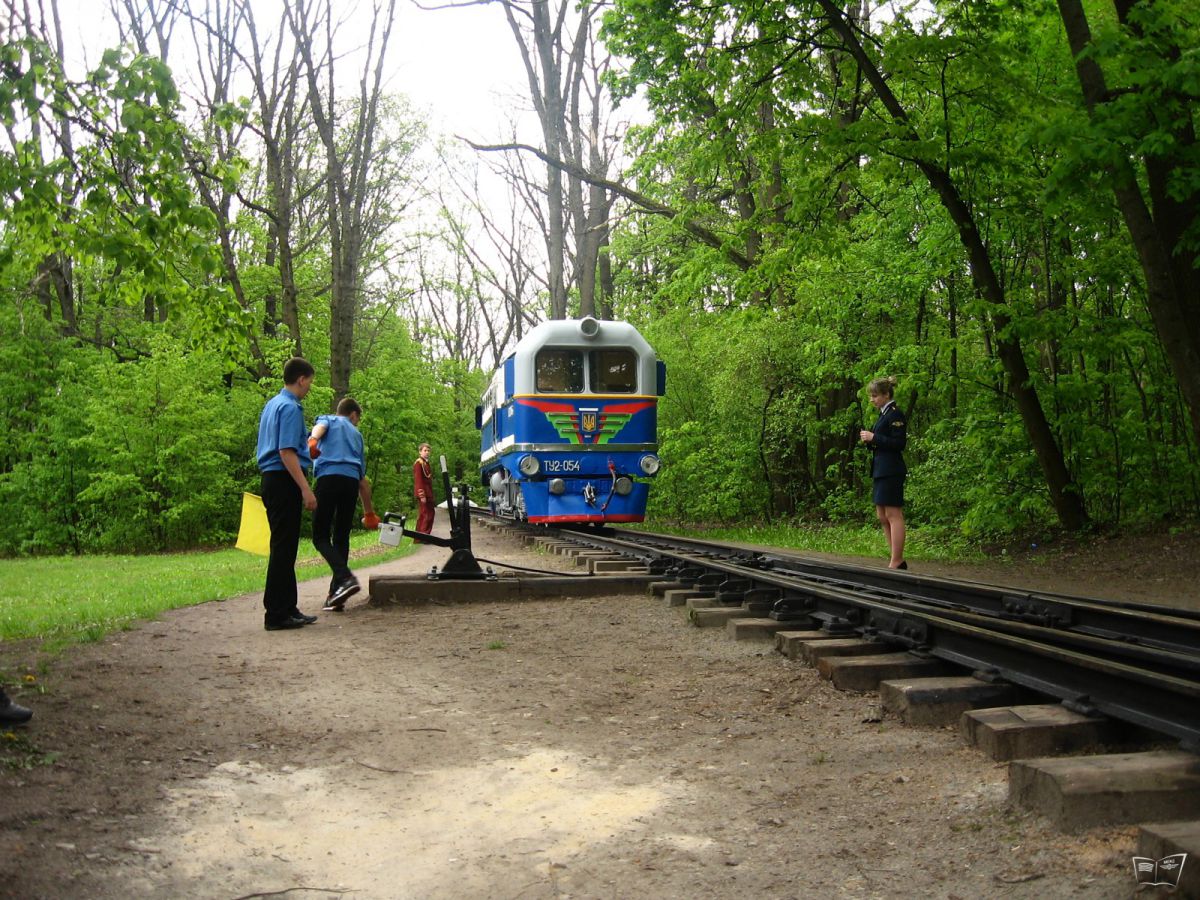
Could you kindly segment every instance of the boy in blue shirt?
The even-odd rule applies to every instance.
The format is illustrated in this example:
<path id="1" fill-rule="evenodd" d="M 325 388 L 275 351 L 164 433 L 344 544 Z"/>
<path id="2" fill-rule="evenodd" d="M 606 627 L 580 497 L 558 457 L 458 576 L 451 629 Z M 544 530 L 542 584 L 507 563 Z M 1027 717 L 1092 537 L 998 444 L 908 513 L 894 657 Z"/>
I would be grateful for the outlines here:
<path id="1" fill-rule="evenodd" d="M 358 497 L 362 499 L 364 511 L 363 525 L 378 527 L 378 519 L 373 509 L 370 486 L 365 476 L 364 442 L 357 428 L 362 416 L 361 406 L 348 396 L 339 402 L 336 415 L 325 415 L 318 418 L 308 442 L 309 452 L 315 463 L 317 508 L 313 522 L 313 543 L 331 567 L 333 576 L 324 610 L 341 611 L 347 599 L 359 591 L 360 585 L 348 566 L 350 532 Z"/>
<path id="2" fill-rule="evenodd" d="M 302 614 L 298 607 L 298 591 L 295 570 L 303 509 L 317 509 L 317 499 L 309 486 L 306 472 L 312 466 L 305 434 L 304 415 L 300 402 L 310 390 L 315 373 L 311 363 L 300 357 L 294 357 L 285 364 L 283 371 L 284 388 L 267 402 L 260 417 L 257 448 L 257 461 L 261 474 L 261 493 L 270 529 L 270 553 L 263 599 L 266 631 L 296 629 L 316 621 L 316 617 Z"/>

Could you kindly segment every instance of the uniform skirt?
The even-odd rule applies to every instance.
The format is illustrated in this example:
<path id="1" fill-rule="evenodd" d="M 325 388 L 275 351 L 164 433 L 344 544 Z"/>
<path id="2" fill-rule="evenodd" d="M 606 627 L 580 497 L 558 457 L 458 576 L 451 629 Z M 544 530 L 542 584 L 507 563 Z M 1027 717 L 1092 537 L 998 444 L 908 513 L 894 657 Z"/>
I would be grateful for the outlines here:
<path id="1" fill-rule="evenodd" d="M 904 507 L 904 487 L 905 475 L 882 477 L 873 479 L 873 486 L 872 501 L 877 506 Z"/>

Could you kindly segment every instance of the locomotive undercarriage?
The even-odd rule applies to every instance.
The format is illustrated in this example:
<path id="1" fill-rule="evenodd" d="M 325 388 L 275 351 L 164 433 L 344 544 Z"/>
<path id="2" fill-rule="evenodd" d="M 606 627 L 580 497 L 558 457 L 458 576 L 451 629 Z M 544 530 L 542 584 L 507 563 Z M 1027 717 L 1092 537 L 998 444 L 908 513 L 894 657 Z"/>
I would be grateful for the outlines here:
<path id="1" fill-rule="evenodd" d="M 533 521 L 561 520 L 602 521 L 612 518 L 616 521 L 641 521 L 644 504 L 644 485 L 635 485 L 632 478 L 613 471 L 608 478 L 592 475 L 540 477 L 525 479 L 513 478 L 506 468 L 493 469 L 486 479 L 488 487 L 488 506 L 494 515 L 518 521 L 529 521 L 531 517 L 525 491 L 530 491 L 535 499 Z M 632 500 L 637 506 L 637 514 L 633 515 L 629 505 Z"/>
<path id="2" fill-rule="evenodd" d="M 519 521 L 525 521 L 527 517 L 524 499 L 518 482 L 509 477 L 507 470 L 501 468 L 493 471 L 488 477 L 488 505 L 494 515 Z"/>

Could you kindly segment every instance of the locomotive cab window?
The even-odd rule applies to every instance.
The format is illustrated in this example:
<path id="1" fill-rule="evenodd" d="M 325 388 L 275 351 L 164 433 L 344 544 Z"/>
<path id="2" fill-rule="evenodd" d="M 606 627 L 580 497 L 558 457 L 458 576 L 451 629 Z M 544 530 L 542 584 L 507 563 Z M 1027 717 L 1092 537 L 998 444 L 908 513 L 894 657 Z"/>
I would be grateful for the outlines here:
<path id="1" fill-rule="evenodd" d="M 535 366 L 537 391 L 549 393 L 581 393 L 584 388 L 584 369 L 582 352 L 575 350 L 546 348 L 539 351 L 536 357 Z"/>
<path id="2" fill-rule="evenodd" d="M 589 379 L 592 393 L 637 393 L 637 354 L 627 349 L 604 349 L 592 351 L 589 355 Z"/>

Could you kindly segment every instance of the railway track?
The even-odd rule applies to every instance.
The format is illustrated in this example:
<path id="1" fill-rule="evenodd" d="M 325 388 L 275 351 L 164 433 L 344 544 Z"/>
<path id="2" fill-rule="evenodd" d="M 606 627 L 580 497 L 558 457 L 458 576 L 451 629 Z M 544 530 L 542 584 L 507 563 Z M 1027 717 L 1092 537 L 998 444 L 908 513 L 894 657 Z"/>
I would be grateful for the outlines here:
<path id="1" fill-rule="evenodd" d="M 1200 752 L 1200 614 L 1139 603 L 1115 603 L 850 565 L 652 533 L 617 530 L 538 529 L 539 533 L 636 560 L 665 581 L 710 594 L 719 605 L 785 623 L 790 628 L 868 640 L 924 658 L 960 666 L 983 680 L 1017 685 L 1058 701 L 1068 709 L 1089 716 L 1099 715 L 1144 728 L 1178 742 L 1182 750 Z"/>
<path id="2" fill-rule="evenodd" d="M 789 659 L 804 659 L 837 689 L 879 693 L 878 713 L 863 723 L 882 722 L 885 712 L 910 725 L 956 726 L 963 739 L 997 762 L 1008 762 L 1008 797 L 1011 805 L 1043 815 L 1062 831 L 1076 832 L 1106 825 L 1138 825 L 1138 852 L 1157 861 L 1185 854 L 1200 857 L 1200 614 L 1142 603 L 1120 603 L 829 562 L 767 548 L 747 548 L 637 531 L 524 528 L 477 513 L 489 525 L 587 565 L 587 576 L 478 560 L 514 571 L 467 585 L 432 568 L 426 577 L 372 577 L 371 603 L 400 611 L 414 604 L 603 596 L 616 600 L 648 590 L 672 607 L 685 607 L 694 626 L 720 626 L 735 639 L 770 638 Z M 1200 879 L 1189 870 L 1179 882 L 1178 896 L 1200 898 Z M 461 534 L 469 554 L 469 525 Z"/>

